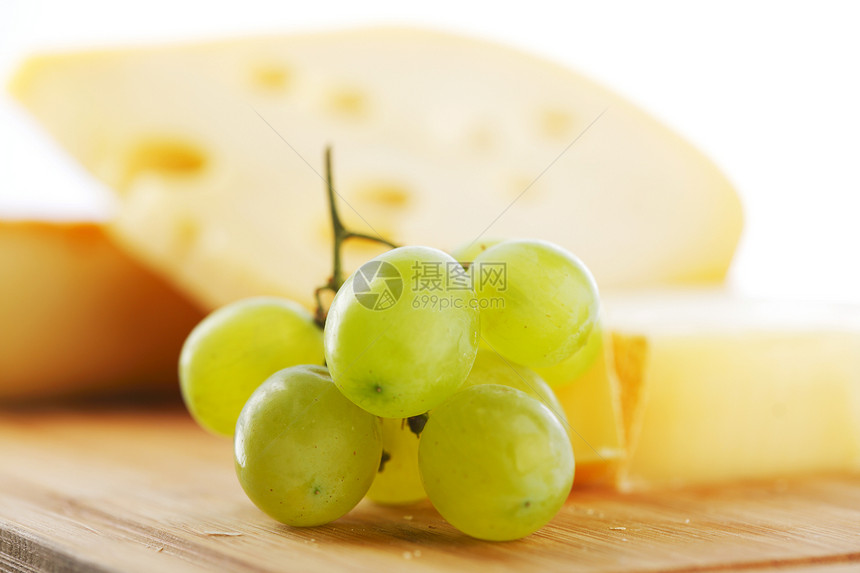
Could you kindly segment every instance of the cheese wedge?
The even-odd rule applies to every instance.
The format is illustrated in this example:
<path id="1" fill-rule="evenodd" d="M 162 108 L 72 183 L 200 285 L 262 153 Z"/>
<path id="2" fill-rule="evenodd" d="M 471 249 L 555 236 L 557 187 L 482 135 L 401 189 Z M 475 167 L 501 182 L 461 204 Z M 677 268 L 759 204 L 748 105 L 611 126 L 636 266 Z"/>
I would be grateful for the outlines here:
<path id="1" fill-rule="evenodd" d="M 12 92 L 58 140 L 96 176 L 117 190 L 123 202 L 112 232 L 132 251 L 210 307 L 248 295 L 281 294 L 310 306 L 313 290 L 330 275 L 331 237 L 321 175 L 324 146 L 334 146 L 335 180 L 344 218 L 354 231 L 381 235 L 402 244 L 426 244 L 447 249 L 483 236 L 532 236 L 554 241 L 575 252 L 592 270 L 602 288 L 721 281 L 734 252 L 743 221 L 737 196 L 721 172 L 690 144 L 624 99 L 559 65 L 492 43 L 417 29 L 364 29 L 196 45 L 39 56 L 25 62 L 12 82 Z M 346 265 L 351 269 L 380 250 L 361 243 L 352 250 Z"/>
<path id="2" fill-rule="evenodd" d="M 625 490 L 777 477 L 801 473 L 860 469 L 860 309 L 847 306 L 747 300 L 726 293 L 679 291 L 610 297 L 605 300 L 606 322 L 610 334 L 618 387 L 613 379 L 604 380 L 604 386 L 618 389 L 617 417 L 622 421 L 625 455 L 612 465 L 617 487 Z M 592 417 L 570 418 L 580 432 L 602 446 L 596 427 L 605 423 L 605 407 Z M 577 380 L 558 394 L 566 410 L 584 409 L 581 400 L 588 395 Z"/>
<path id="3" fill-rule="evenodd" d="M 202 317 L 201 312 L 162 280 L 140 266 L 110 242 L 99 225 L 94 223 L 2 222 L 0 226 L 0 372 L 0 403 L 16 400 L 142 387 L 177 389 L 177 357 L 185 336 Z"/>

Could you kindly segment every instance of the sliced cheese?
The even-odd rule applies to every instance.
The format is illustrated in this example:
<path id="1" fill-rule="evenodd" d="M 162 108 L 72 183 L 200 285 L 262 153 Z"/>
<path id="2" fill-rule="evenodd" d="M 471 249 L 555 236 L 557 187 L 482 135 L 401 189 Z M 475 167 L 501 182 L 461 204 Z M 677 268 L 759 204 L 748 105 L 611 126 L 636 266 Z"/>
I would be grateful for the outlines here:
<path id="1" fill-rule="evenodd" d="M 619 386 L 620 408 L 617 415 L 623 422 L 627 454 L 617 468 L 617 485 L 625 490 L 776 477 L 801 473 L 860 469 L 860 308 L 835 305 L 750 300 L 718 292 L 672 291 L 606 299 L 605 306 Z"/>
<path id="2" fill-rule="evenodd" d="M 331 240 L 321 174 L 324 146 L 334 144 L 336 186 L 344 218 L 354 231 L 382 235 L 397 242 L 447 248 L 476 239 L 488 230 L 494 236 L 532 236 L 554 241 L 574 251 L 592 269 L 601 287 L 720 281 L 731 259 L 743 223 L 738 198 L 722 173 L 689 143 L 619 96 L 558 65 L 493 43 L 416 29 L 366 29 L 196 45 L 39 56 L 25 62 L 12 83 L 13 93 L 77 159 L 120 194 L 123 203 L 113 229 L 123 244 L 210 307 L 244 296 L 276 292 L 311 305 L 313 288 L 325 282 L 330 272 Z M 379 250 L 364 243 L 353 248 L 347 266 L 352 268 Z"/>
<path id="3" fill-rule="evenodd" d="M 177 360 L 184 337 L 203 316 L 200 311 L 161 279 L 140 266 L 110 242 L 99 225 L 94 223 L 2 222 L 0 226 L 0 374 L 0 403 L 15 400 L 137 387 L 158 388 L 177 387 Z"/>

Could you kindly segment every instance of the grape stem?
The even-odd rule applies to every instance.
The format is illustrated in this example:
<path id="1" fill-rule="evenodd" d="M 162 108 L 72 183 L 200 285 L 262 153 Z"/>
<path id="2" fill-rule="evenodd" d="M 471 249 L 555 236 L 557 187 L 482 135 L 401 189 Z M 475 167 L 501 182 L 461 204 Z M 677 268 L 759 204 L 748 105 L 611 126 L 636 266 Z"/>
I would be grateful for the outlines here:
<path id="1" fill-rule="evenodd" d="M 416 437 L 420 437 L 421 434 L 429 418 L 428 413 L 424 413 L 416 416 L 409 417 L 406 421 L 407 425 L 409 426 L 410 430 Z"/>
<path id="2" fill-rule="evenodd" d="M 324 327 L 327 314 L 322 302 L 321 295 L 325 290 L 336 294 L 344 282 L 342 260 L 342 247 L 344 242 L 349 239 L 356 238 L 372 241 L 394 248 L 399 246 L 381 237 L 350 231 L 344 226 L 340 218 L 335 198 L 337 194 L 334 190 L 332 171 L 331 146 L 327 146 L 325 150 L 325 180 L 330 216 L 333 232 L 333 271 L 327 282 L 314 290 L 316 304 L 315 321 L 320 327 Z"/>

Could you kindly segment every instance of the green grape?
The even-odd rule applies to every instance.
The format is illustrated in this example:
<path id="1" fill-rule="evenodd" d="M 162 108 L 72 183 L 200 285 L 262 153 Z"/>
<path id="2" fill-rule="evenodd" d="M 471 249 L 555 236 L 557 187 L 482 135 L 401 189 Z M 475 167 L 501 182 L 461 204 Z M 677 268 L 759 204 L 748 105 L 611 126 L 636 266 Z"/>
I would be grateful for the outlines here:
<path id="1" fill-rule="evenodd" d="M 604 345 L 604 332 L 602 321 L 599 317 L 593 327 L 584 345 L 570 357 L 553 366 L 536 369 L 537 373 L 552 387 L 559 387 L 577 380 L 589 370 L 603 351 Z"/>
<path id="2" fill-rule="evenodd" d="M 573 482 L 574 470 L 573 450 L 567 434 L 556 416 L 536 399 L 519 390 L 496 384 L 482 384 L 464 389 L 434 410 L 422 434 L 419 447 L 419 466 L 424 486 L 430 500 L 441 515 L 459 530 L 475 538 L 490 540 L 511 540 L 529 535 L 549 522 L 565 502 Z"/>
<path id="3" fill-rule="evenodd" d="M 292 526 L 313 526 L 327 523 L 344 515 L 360 501 L 369 489 L 379 465 L 382 449 L 380 419 L 357 407 L 338 391 L 324 366 L 296 366 L 276 372 L 252 394 L 239 416 L 234 439 L 235 468 L 242 488 L 257 507 L 278 521 Z"/>
<path id="4" fill-rule="evenodd" d="M 382 418 L 383 458 L 386 460 L 382 463 L 371 487 L 367 494 L 368 498 L 375 502 L 386 505 L 404 505 L 416 502 L 426 498 L 418 468 L 418 453 L 419 437 L 410 429 L 407 419 Z"/>
<path id="5" fill-rule="evenodd" d="M 381 417 L 404 418 L 424 413 L 441 403 L 462 385 L 474 361 L 478 342 L 479 314 L 476 297 L 461 266 L 451 257 L 439 250 L 426 247 L 401 247 L 382 254 L 364 265 L 345 282 L 333 300 L 325 325 L 325 344 L 326 360 L 334 382 L 348 398 L 366 410 Z"/>
<path id="6" fill-rule="evenodd" d="M 481 239 L 463 244 L 451 251 L 451 255 L 459 262 L 464 264 L 473 262 L 476 257 L 484 251 L 493 246 L 503 241 L 503 239 L 489 238 L 491 239 Z"/>
<path id="7" fill-rule="evenodd" d="M 322 333 L 308 312 L 293 301 L 271 297 L 258 297 L 241 300 L 222 307 L 208 316 L 195 327 L 185 342 L 179 360 L 180 387 L 187 408 L 198 423 L 212 432 L 228 436 L 233 434 L 238 416 L 247 399 L 260 384 L 276 371 L 298 364 L 322 364 L 324 359 Z"/>
<path id="8" fill-rule="evenodd" d="M 506 360 L 493 350 L 483 348 L 479 348 L 475 362 L 463 388 L 480 384 L 498 384 L 512 387 L 522 391 L 537 399 L 553 412 L 559 419 L 566 430 L 570 428 L 563 408 L 555 394 L 546 382 L 535 372 L 522 366 Z"/>
<path id="9" fill-rule="evenodd" d="M 588 269 L 573 255 L 552 243 L 533 240 L 511 240 L 495 245 L 477 256 L 471 267 L 480 304 L 482 336 L 490 346 L 508 359 L 533 369 L 552 366 L 572 356 L 586 341 L 596 320 L 599 303 L 596 285 Z"/>

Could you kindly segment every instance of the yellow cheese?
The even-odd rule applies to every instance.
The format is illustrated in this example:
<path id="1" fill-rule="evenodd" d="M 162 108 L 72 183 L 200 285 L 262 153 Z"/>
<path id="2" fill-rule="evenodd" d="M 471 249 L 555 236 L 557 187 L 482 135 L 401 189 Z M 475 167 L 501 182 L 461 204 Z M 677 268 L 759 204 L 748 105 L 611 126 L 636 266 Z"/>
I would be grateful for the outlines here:
<path id="1" fill-rule="evenodd" d="M 842 471 L 860 468 L 860 308 L 838 305 L 767 302 L 749 300 L 718 292 L 672 291 L 606 299 L 606 325 L 611 334 L 619 401 L 615 416 L 622 421 L 626 454 L 615 466 L 617 486 L 624 490 L 774 477 L 810 472 Z M 590 418 L 580 418 L 578 430 L 588 435 L 598 424 L 605 423 L 605 408 Z M 572 407 L 577 395 L 559 394 L 567 410 Z"/>
<path id="2" fill-rule="evenodd" d="M 599 344 L 598 354 L 591 366 L 582 373 L 576 372 L 574 381 L 556 386 L 554 390 L 567 416 L 576 463 L 575 485 L 613 483 L 626 452 L 626 443 L 621 413 L 620 388 L 613 368 L 612 349 L 604 329 L 599 329 L 594 334 Z"/>
<path id="3" fill-rule="evenodd" d="M 109 241 L 100 226 L 94 223 L 57 224 L 36 222 L 4 222 L 0 223 L 0 321 L 0 403 L 16 400 L 138 387 L 176 389 L 178 354 L 185 336 L 202 317 L 201 312 L 164 282 L 132 260 Z"/>
<path id="4" fill-rule="evenodd" d="M 601 287 L 721 281 L 735 249 L 743 221 L 737 196 L 720 171 L 687 142 L 624 99 L 560 66 L 493 43 L 412 29 L 372 29 L 241 40 L 197 46 L 151 48 L 35 57 L 24 64 L 11 84 L 14 94 L 85 167 L 119 192 L 122 205 L 113 229 L 121 243 L 210 307 L 244 296 L 276 292 L 310 305 L 312 291 L 330 275 L 330 234 L 321 176 L 323 149 L 329 143 L 335 147 L 335 186 L 343 198 L 341 211 L 355 231 L 381 234 L 397 242 L 449 248 L 475 239 L 488 229 L 493 236 L 532 236 L 554 241 L 574 251 L 593 270 Z M 354 247 L 346 265 L 351 268 L 378 251 L 365 244 Z"/>

